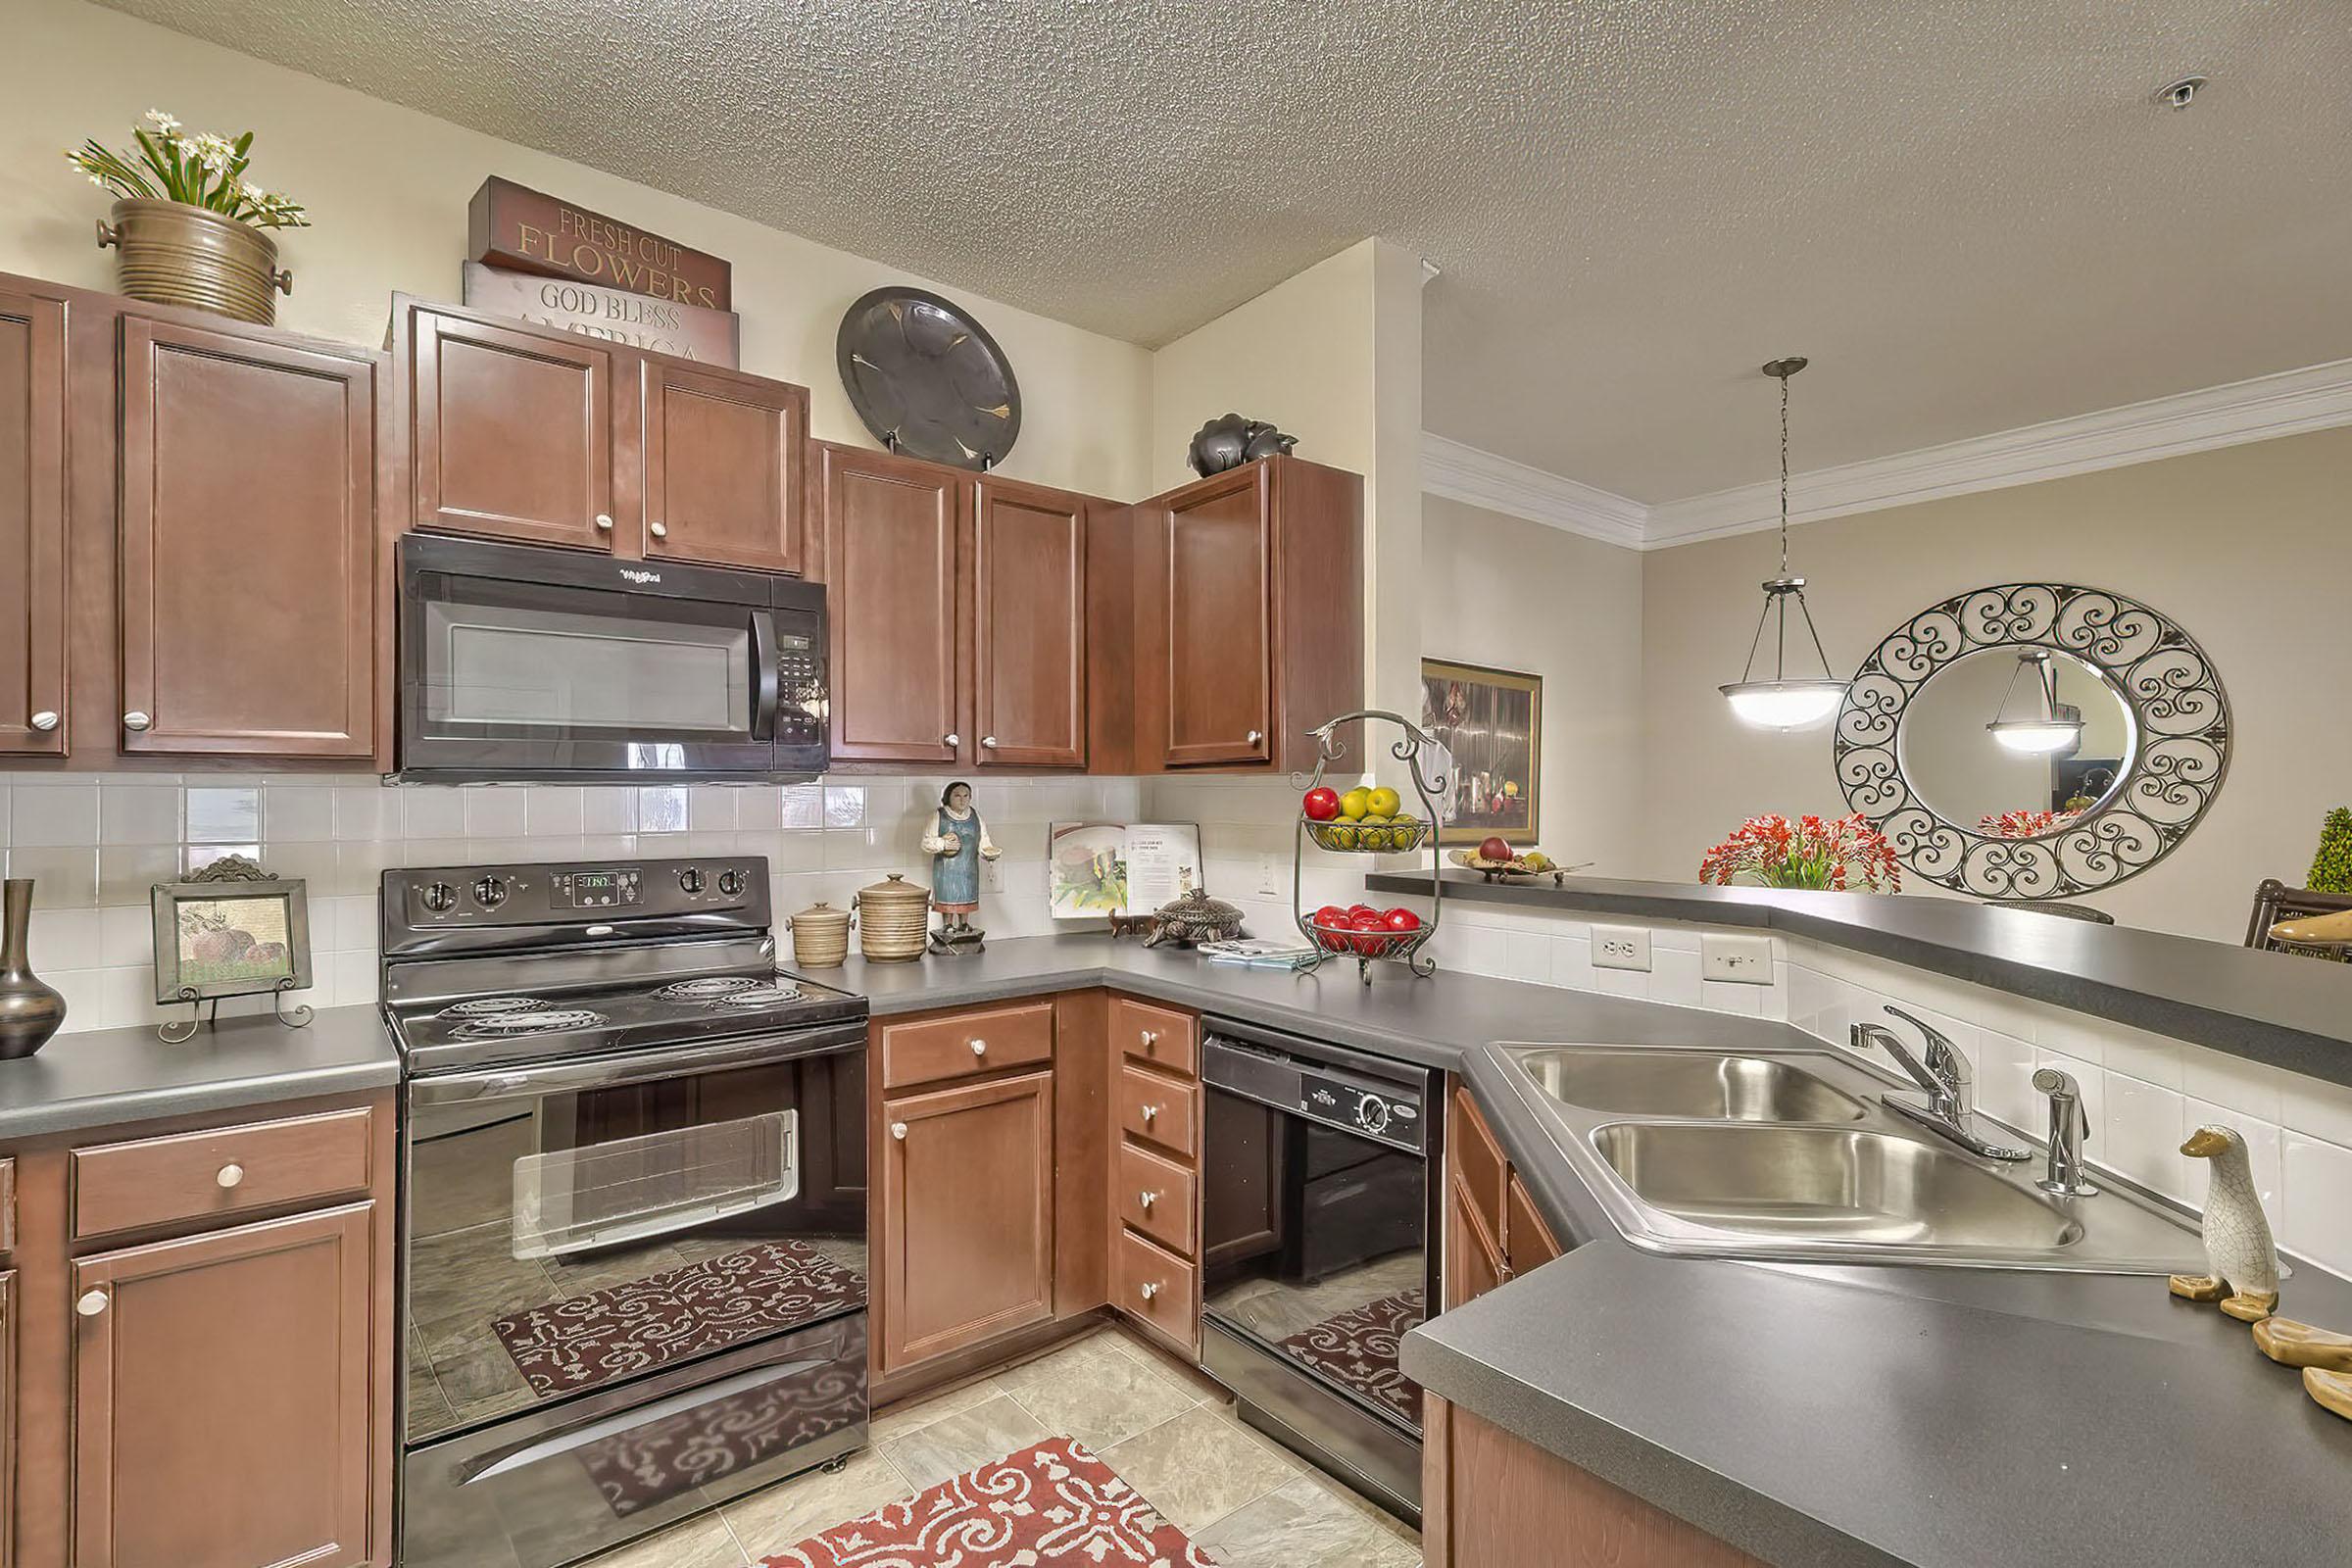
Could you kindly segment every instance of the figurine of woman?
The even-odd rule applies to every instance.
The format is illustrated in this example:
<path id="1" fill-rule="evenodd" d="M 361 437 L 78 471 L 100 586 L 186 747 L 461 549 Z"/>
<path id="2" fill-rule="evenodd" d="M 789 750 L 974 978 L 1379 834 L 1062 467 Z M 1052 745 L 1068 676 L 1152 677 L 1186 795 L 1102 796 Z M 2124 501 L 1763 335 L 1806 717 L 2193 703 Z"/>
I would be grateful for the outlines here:
<path id="1" fill-rule="evenodd" d="M 978 906 L 981 861 L 994 861 L 1003 854 L 990 838 L 982 818 L 972 804 L 969 784 L 955 780 L 944 789 L 932 828 L 921 840 L 921 848 L 935 858 L 932 906 L 943 916 L 943 927 L 936 937 L 945 950 L 953 953 L 958 945 L 977 945 L 983 934 L 968 921 Z"/>

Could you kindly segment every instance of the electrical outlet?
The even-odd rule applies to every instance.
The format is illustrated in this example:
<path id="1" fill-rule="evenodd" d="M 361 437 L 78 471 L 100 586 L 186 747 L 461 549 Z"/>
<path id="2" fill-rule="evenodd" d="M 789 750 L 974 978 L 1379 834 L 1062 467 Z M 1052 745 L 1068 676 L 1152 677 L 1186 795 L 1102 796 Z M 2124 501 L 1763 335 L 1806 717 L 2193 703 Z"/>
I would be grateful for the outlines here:
<path id="1" fill-rule="evenodd" d="M 1272 898 L 1281 897 L 1285 892 L 1281 880 L 1281 857 L 1273 852 L 1262 852 L 1258 855 L 1257 891 L 1258 896 Z"/>
<path id="2" fill-rule="evenodd" d="M 1758 936 L 1710 934 L 1701 937 L 1702 978 L 1708 980 L 1760 985 L 1772 984 L 1773 956 L 1769 938 Z"/>
<path id="3" fill-rule="evenodd" d="M 1001 859 L 984 858 L 981 863 L 980 885 L 982 891 L 993 894 L 1002 894 L 1004 890 L 1004 874 Z"/>
<path id="4" fill-rule="evenodd" d="M 1592 962 L 1594 967 L 1642 971 L 1649 971 L 1652 967 L 1650 932 L 1645 928 L 1594 925 L 1592 929 Z"/>

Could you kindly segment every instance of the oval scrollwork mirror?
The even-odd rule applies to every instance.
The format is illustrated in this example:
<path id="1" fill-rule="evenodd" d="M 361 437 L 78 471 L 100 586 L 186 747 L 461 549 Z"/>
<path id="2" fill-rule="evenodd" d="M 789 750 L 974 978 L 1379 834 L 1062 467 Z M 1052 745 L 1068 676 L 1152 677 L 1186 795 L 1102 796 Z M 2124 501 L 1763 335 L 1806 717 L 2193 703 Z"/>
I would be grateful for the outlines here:
<path id="1" fill-rule="evenodd" d="M 2041 901 L 2092 893 L 2146 871 L 2179 845 L 2209 809 L 2228 771 L 2231 735 L 2228 701 L 2208 655 L 2180 626 L 2154 609 L 2119 594 L 2074 585 L 2034 583 L 1980 588 L 1925 609 L 1889 634 L 1865 661 L 1848 690 L 1834 730 L 1834 760 L 1848 807 L 1870 818 L 1915 874 L 1958 892 L 1993 901 Z"/>

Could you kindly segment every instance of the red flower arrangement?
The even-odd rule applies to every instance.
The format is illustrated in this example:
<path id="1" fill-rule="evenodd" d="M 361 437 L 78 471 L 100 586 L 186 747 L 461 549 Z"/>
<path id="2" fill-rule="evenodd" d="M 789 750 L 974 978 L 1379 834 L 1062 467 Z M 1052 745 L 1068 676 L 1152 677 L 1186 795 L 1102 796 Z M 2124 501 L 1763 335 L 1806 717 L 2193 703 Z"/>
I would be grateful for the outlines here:
<path id="1" fill-rule="evenodd" d="M 1804 889 L 1900 891 L 1899 865 L 1892 845 L 1860 813 L 1833 819 L 1807 814 L 1792 822 L 1779 814 L 1752 817 L 1702 858 L 1700 881 L 1728 885 L 1742 876 L 1770 887 Z"/>
<path id="2" fill-rule="evenodd" d="M 2020 808 L 1996 814 L 1986 814 L 1980 819 L 1980 832 L 1987 837 L 2006 839 L 2030 839 L 2052 832 L 2074 821 L 2082 812 Z"/>

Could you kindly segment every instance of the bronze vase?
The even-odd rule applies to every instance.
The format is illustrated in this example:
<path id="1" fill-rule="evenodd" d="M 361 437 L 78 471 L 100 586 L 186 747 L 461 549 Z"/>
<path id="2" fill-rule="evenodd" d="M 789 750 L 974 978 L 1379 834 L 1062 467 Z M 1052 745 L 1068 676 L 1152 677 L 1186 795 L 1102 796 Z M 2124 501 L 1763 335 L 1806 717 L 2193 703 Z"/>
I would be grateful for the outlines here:
<path id="1" fill-rule="evenodd" d="M 31 1056 L 61 1026 L 68 1010 L 62 995 L 32 974 L 26 958 L 27 936 L 34 881 L 29 878 L 8 878 L 0 886 L 4 891 L 4 928 L 0 928 L 0 1060 Z"/>

